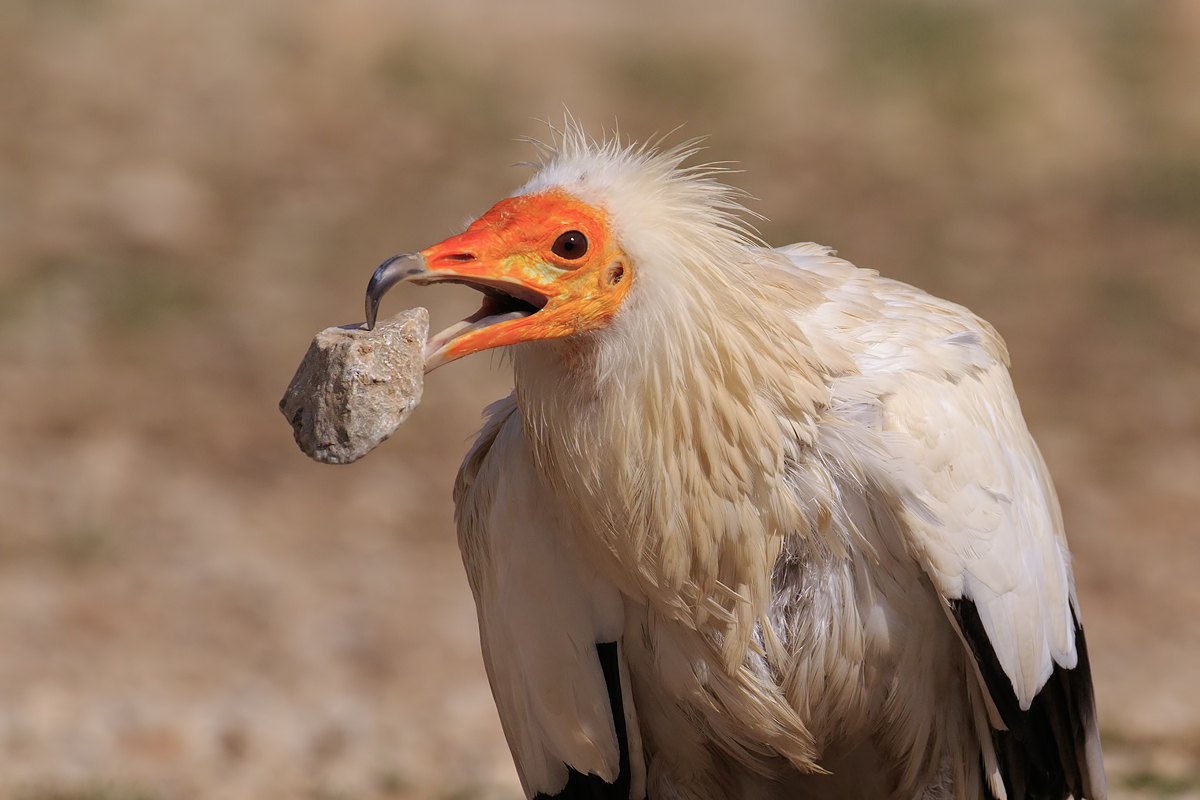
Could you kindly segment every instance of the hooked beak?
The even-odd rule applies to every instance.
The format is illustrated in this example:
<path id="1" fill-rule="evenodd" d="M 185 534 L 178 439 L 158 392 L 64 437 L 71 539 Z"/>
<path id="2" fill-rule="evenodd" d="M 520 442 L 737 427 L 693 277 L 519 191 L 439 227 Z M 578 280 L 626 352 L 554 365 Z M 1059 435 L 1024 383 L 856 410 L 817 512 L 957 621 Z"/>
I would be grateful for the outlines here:
<path id="1" fill-rule="evenodd" d="M 397 283 L 423 275 L 426 271 L 424 255 L 414 252 L 393 256 L 382 263 L 376 270 L 370 280 L 366 291 L 365 306 L 367 330 L 373 330 L 376 322 L 379 305 L 383 295 Z"/>

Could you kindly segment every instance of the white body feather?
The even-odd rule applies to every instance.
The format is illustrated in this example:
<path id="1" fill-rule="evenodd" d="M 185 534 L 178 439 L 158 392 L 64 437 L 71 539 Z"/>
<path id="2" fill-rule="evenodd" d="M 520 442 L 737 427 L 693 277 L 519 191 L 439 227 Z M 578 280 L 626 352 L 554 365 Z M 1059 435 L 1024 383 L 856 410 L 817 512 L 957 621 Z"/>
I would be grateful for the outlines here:
<path id="1" fill-rule="evenodd" d="M 837 259 L 811 243 L 773 251 L 752 246 L 731 220 L 731 194 L 705 174 L 678 169 L 684 150 L 663 155 L 593 144 L 571 132 L 523 194 L 557 187 L 607 211 L 636 272 L 627 305 L 604 332 L 513 347 L 517 391 L 493 408 L 456 487 L 461 546 L 478 607 L 483 648 L 502 721 L 526 792 L 554 794 L 567 784 L 568 767 L 612 781 L 621 769 L 619 743 L 595 643 L 619 641 L 632 797 L 982 798 L 1006 796 L 1004 762 L 990 732 L 1004 728 L 1001 705 L 953 612 L 953 601 L 971 602 L 1020 709 L 1025 712 L 1056 669 L 1076 668 L 1076 601 L 1060 515 L 1046 468 L 1024 424 L 1007 372 L 1005 346 L 990 326 L 964 309 Z M 1089 799 L 1104 798 L 1103 775 L 1094 718 L 1085 722 L 1084 772 Z"/>

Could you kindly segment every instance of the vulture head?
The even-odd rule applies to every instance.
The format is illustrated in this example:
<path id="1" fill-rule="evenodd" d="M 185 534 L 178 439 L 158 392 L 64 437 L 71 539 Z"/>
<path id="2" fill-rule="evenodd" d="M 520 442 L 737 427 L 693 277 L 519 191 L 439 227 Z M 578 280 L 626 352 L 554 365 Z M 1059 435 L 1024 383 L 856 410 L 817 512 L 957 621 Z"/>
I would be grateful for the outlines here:
<path id="1" fill-rule="evenodd" d="M 755 248 L 752 235 L 739 218 L 745 212 L 737 201 L 738 191 L 718 182 L 719 166 L 683 167 L 683 162 L 698 151 L 694 141 L 667 150 L 591 140 L 575 127 L 568 127 L 553 146 L 536 143 L 544 157 L 535 176 L 513 195 L 497 203 L 460 234 L 428 248 L 389 259 L 374 273 L 367 291 L 367 325 L 373 327 L 381 295 L 398 282 L 465 284 L 483 293 L 483 304 L 475 314 L 430 338 L 427 350 L 427 370 L 482 350 L 528 342 L 565 339 L 593 333 L 592 341 L 651 342 L 678 335 L 671 320 L 686 319 L 689 327 L 703 308 L 719 304 L 725 313 L 735 313 L 742 301 L 754 302 L 744 288 L 751 282 L 738 273 Z"/>

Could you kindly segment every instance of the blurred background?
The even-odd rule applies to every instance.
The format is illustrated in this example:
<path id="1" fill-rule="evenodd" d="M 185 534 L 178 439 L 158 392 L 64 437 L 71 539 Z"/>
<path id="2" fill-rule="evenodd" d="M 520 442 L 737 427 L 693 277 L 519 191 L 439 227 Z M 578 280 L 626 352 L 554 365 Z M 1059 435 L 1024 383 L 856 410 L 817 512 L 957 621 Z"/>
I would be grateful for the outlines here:
<path id="1" fill-rule="evenodd" d="M 519 136 L 543 137 L 568 107 L 596 135 L 615 126 L 632 138 L 708 136 L 705 159 L 736 161 L 765 239 L 776 244 L 815 239 L 853 261 L 967 305 L 995 324 L 1010 344 L 1016 387 L 1061 491 L 1091 650 L 1113 798 L 1200 797 L 1200 13 L 1191 0 L 1022 3 L 941 0 L 605 2 L 446 0 L 3 0 L 0 20 L 0 797 L 33 800 L 517 798 L 519 791 L 479 660 L 474 611 L 454 541 L 450 488 L 484 403 L 507 392 L 510 374 L 483 355 L 433 373 L 422 406 L 387 445 L 352 467 L 322 467 L 302 457 L 276 404 L 316 330 L 361 319 L 364 283 L 383 257 L 437 242 L 525 180 L 533 151 Z M 448 287 L 389 295 L 384 314 L 428 304 L 437 329 L 476 309 L 470 290 Z"/>

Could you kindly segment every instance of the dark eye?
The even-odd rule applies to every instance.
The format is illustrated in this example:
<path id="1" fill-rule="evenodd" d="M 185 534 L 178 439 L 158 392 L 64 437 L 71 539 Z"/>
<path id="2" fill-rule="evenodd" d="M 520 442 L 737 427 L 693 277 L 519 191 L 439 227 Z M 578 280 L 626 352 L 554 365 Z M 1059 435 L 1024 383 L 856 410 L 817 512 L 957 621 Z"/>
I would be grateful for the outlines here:
<path id="1" fill-rule="evenodd" d="M 588 249 L 588 241 L 584 234 L 579 231 L 571 230 L 562 234 L 557 238 L 552 247 L 552 252 L 561 258 L 572 260 L 576 260 L 583 257 Z"/>

